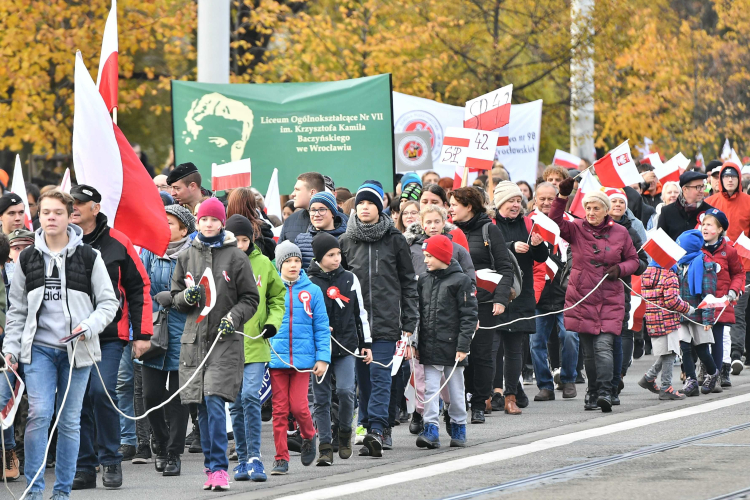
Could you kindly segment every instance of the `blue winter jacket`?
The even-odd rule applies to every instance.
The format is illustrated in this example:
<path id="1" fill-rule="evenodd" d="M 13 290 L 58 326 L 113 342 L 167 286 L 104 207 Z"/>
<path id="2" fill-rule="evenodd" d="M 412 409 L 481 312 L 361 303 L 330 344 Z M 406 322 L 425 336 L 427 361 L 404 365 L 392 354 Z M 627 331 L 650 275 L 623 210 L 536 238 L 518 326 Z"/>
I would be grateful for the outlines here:
<path id="1" fill-rule="evenodd" d="M 169 342 L 167 352 L 163 355 L 144 361 L 142 365 L 164 371 L 175 371 L 179 370 L 180 346 L 180 340 L 186 323 L 187 315 L 171 307 L 168 313 Z M 171 279 L 177 260 L 156 256 L 145 248 L 141 250 L 141 259 L 151 283 L 150 293 L 152 298 L 160 291 L 171 291 Z M 156 300 L 152 300 L 152 310 L 155 312 L 163 309 Z"/>
<path id="2" fill-rule="evenodd" d="M 296 237 L 294 242 L 300 249 L 302 256 L 302 269 L 307 271 L 314 257 L 312 245 L 313 239 L 320 231 L 310 224 L 306 233 L 301 233 Z M 326 232 L 337 238 L 337 239 L 346 232 L 347 224 L 339 214 L 334 217 L 334 229 L 328 231 L 324 230 Z"/>
<path id="3" fill-rule="evenodd" d="M 300 369 L 311 369 L 317 361 L 324 361 L 330 363 L 331 355 L 329 322 L 323 294 L 320 288 L 311 282 L 306 273 L 302 269 L 298 281 L 289 286 L 286 282 L 285 311 L 283 320 L 277 334 L 269 340 L 272 347 L 269 369 L 291 368 L 280 360 L 279 356 L 286 362 Z"/>

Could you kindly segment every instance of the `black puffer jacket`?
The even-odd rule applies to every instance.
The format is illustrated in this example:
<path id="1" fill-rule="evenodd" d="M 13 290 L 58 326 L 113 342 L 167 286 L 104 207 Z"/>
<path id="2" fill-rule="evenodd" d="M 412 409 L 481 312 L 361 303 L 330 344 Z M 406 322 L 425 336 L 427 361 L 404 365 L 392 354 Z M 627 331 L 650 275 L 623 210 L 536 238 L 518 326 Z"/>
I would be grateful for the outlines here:
<path id="1" fill-rule="evenodd" d="M 506 323 L 521 318 L 529 318 L 535 315 L 536 302 L 534 293 L 533 272 L 534 262 L 545 262 L 549 254 L 547 245 L 541 244 L 534 246 L 530 244 L 526 221 L 522 215 L 512 219 L 503 217 L 498 214 L 496 218 L 497 226 L 503 234 L 508 250 L 514 254 L 523 273 L 521 294 L 510 303 L 503 314 L 499 316 L 499 323 Z M 514 332 L 534 333 L 536 330 L 535 319 L 525 319 L 503 327 L 502 330 Z M 525 253 L 517 253 L 515 249 L 515 242 L 529 243 L 531 249 Z"/>
<path id="2" fill-rule="evenodd" d="M 467 239 L 471 258 L 476 270 L 492 269 L 492 260 L 489 253 L 490 249 L 484 242 L 482 227 L 489 223 L 488 236 L 490 240 L 492 253 L 494 257 L 495 270 L 503 276 L 493 295 L 478 287 L 477 292 L 477 299 L 479 303 L 500 303 L 507 307 L 510 300 L 510 293 L 513 281 L 513 269 L 508 256 L 505 239 L 501 231 L 493 224 L 489 216 L 485 213 L 476 214 L 472 219 L 462 222 L 454 222 L 464 233 Z"/>
<path id="3" fill-rule="evenodd" d="M 694 211 L 686 212 L 679 199 L 668 205 L 662 207 L 661 213 L 659 217 L 658 228 L 662 228 L 671 239 L 676 240 L 684 231 L 695 229 L 699 222 L 699 216 L 713 207 L 704 201 Z"/>
<path id="4" fill-rule="evenodd" d="M 272 230 L 272 226 L 264 220 L 261 220 L 261 236 L 257 238 L 254 242 L 258 247 L 262 254 L 273 261 L 275 257 L 275 253 L 276 243 L 274 239 L 274 235 Z"/>
<path id="5" fill-rule="evenodd" d="M 331 335 L 348 350 L 353 352 L 358 348 L 369 348 L 371 344 L 369 325 L 366 312 L 362 306 L 362 295 L 359 281 L 354 274 L 341 267 L 329 273 L 322 270 L 316 262 L 312 262 L 307 273 L 310 280 L 321 289 L 323 293 L 330 326 L 332 328 Z M 348 355 L 336 342 L 331 340 L 331 357 L 342 357 Z M 341 300 L 341 305 L 331 296 L 333 287 L 339 290 L 339 294 L 349 300 Z"/>
<path id="6" fill-rule="evenodd" d="M 566 261 L 563 261 L 559 248 L 556 252 L 549 248 L 549 244 L 545 243 L 548 247 L 549 254 L 549 258 L 558 266 L 558 270 L 553 279 L 545 280 L 545 284 L 536 307 L 538 310 L 548 312 L 561 310 L 564 308 L 566 292 L 573 261 L 571 246 L 568 245 L 566 251 Z"/>
<path id="7" fill-rule="evenodd" d="M 473 335 L 476 329 L 478 308 L 471 281 L 454 258 L 448 268 L 435 271 L 429 271 L 422 276 L 418 284 L 420 321 L 418 342 L 419 360 L 422 365 L 433 365 L 452 366 L 455 361 L 456 352 L 468 353 Z M 467 357 L 458 366 L 465 366 L 469 363 Z"/>
<path id="8" fill-rule="evenodd" d="M 399 341 L 401 337 L 401 331 L 414 332 L 418 318 L 418 306 L 417 283 L 412 263 L 410 250 L 403 235 L 394 227 L 390 227 L 380 240 L 370 243 L 354 239 L 350 233 L 354 227 L 350 221 L 347 232 L 338 240 L 349 270 L 357 276 L 361 284 L 364 304 L 367 313 L 373 340 Z"/>

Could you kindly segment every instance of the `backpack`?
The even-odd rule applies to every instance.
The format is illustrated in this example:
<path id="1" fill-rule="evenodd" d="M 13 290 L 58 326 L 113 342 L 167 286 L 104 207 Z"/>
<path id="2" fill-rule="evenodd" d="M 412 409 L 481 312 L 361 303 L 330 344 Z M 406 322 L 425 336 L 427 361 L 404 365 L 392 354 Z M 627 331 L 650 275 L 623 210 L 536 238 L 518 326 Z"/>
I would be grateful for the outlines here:
<path id="1" fill-rule="evenodd" d="M 511 301 L 520 295 L 522 289 L 523 273 L 514 254 L 508 250 L 509 259 L 513 268 L 513 282 L 510 299 Z M 482 228 L 482 235 L 484 243 L 488 248 L 492 269 L 495 270 L 494 257 L 492 251 L 492 245 L 488 233 L 490 224 L 485 224 Z"/>

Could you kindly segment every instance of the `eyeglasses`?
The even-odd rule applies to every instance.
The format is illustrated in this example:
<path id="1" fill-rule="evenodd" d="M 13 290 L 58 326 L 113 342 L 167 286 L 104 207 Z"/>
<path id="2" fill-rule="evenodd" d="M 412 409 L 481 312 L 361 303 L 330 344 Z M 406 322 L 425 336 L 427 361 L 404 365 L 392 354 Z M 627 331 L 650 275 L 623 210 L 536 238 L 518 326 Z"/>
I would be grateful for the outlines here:
<path id="1" fill-rule="evenodd" d="M 697 191 L 701 191 L 706 189 L 706 184 L 702 184 L 700 185 L 688 186 L 684 186 L 684 188 L 689 189 L 694 189 Z"/>
<path id="2" fill-rule="evenodd" d="M 420 213 L 417 211 L 405 211 L 401 213 L 405 216 L 416 216 Z"/>
<path id="3" fill-rule="evenodd" d="M 323 216 L 324 215 L 328 212 L 328 208 L 323 208 L 313 209 L 309 209 L 308 211 L 310 215 L 319 215 Z"/>

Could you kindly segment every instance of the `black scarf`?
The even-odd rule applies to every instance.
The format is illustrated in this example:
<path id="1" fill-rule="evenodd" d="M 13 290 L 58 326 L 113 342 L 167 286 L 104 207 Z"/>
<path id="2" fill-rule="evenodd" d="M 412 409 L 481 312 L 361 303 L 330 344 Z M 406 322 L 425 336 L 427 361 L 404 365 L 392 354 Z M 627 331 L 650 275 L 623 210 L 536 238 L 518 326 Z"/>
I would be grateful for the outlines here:
<path id="1" fill-rule="evenodd" d="M 370 224 L 366 224 L 360 221 L 357 215 L 350 219 L 347 228 L 346 233 L 352 240 L 360 242 L 372 243 L 380 240 L 393 226 L 393 220 L 388 216 L 384 214 L 380 214 L 379 219 L 376 223 Z"/>

